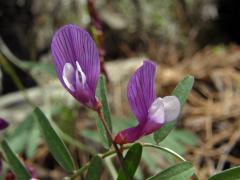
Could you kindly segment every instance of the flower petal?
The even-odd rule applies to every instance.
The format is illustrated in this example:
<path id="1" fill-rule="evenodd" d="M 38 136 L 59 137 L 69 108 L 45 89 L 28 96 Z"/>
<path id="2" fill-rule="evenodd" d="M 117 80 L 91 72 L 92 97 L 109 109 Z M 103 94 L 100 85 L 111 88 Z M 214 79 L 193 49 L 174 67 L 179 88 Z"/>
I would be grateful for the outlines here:
<path id="1" fill-rule="evenodd" d="M 8 127 L 9 125 L 9 123 L 5 120 L 1 118 L 0 119 L 0 130 L 2 130 Z"/>
<path id="2" fill-rule="evenodd" d="M 86 76 L 87 82 L 90 88 L 93 92 L 91 93 L 95 94 L 95 92 L 100 71 L 100 63 L 98 51 L 96 46 L 90 35 L 84 30 L 75 25 L 66 25 L 58 30 L 55 34 L 52 41 L 51 48 L 55 66 L 58 76 L 60 80 L 66 88 L 66 86 L 62 77 L 63 68 L 66 63 L 70 63 L 75 70 L 77 68 L 76 61 L 78 61 L 83 71 Z"/>
<path id="3" fill-rule="evenodd" d="M 73 93 L 76 90 L 74 86 L 74 85 L 76 81 L 75 71 L 73 67 L 70 63 L 67 63 L 64 65 L 62 77 L 64 82 L 68 89 L 72 91 Z"/>
<path id="4" fill-rule="evenodd" d="M 167 96 L 163 97 L 164 110 L 165 114 L 165 119 L 167 122 L 175 120 L 179 115 L 181 110 L 181 105 L 179 99 L 175 96 Z"/>
<path id="5" fill-rule="evenodd" d="M 76 61 L 77 66 L 76 77 L 76 83 L 78 87 L 80 85 L 84 87 L 86 83 L 86 76 L 82 70 L 82 69 L 78 62 Z"/>
<path id="6" fill-rule="evenodd" d="M 119 132 L 116 136 L 114 140 L 117 144 L 124 144 L 131 143 L 135 141 L 141 137 L 142 135 L 142 127 L 141 125 L 137 125 L 137 126 L 125 129 Z"/>
<path id="7" fill-rule="evenodd" d="M 162 98 L 158 97 L 158 98 L 154 100 L 154 101 L 150 107 L 148 111 L 148 118 L 151 120 L 155 121 L 157 123 L 163 124 L 165 122 L 164 117 L 164 103 Z"/>
<path id="8" fill-rule="evenodd" d="M 142 134 L 145 135 L 151 134 L 153 132 L 159 129 L 165 122 L 165 117 L 164 106 L 163 99 L 159 97 L 160 98 L 155 99 L 151 106 L 150 107 L 148 113 L 148 119 L 144 126 L 143 131 L 142 129 Z"/>
<path id="9" fill-rule="evenodd" d="M 130 80 L 128 84 L 128 100 L 132 110 L 137 118 L 140 124 L 147 122 L 148 110 L 155 98 L 154 83 L 155 73 L 156 69 L 156 65 L 152 62 L 148 60 L 146 60 L 142 66 L 137 70 Z"/>

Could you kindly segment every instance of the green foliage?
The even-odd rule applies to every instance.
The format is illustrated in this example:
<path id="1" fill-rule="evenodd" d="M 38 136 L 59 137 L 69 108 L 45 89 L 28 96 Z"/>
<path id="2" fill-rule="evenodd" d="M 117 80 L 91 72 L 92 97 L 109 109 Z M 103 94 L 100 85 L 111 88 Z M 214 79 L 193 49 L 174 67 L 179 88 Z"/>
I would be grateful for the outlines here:
<path id="1" fill-rule="evenodd" d="M 185 77 L 178 83 L 178 84 L 174 90 L 173 89 L 172 95 L 175 95 L 179 100 L 181 104 L 181 106 L 182 108 L 185 103 L 189 94 L 192 89 L 194 82 L 194 77 L 189 75 Z"/>
<path id="2" fill-rule="evenodd" d="M 112 133 L 112 128 L 110 112 L 107 98 L 106 94 L 107 94 L 106 88 L 105 85 L 105 79 L 103 75 L 100 75 L 98 89 L 97 87 L 97 91 L 98 99 L 99 97 L 101 104 L 102 102 L 102 109 L 103 115 L 107 122 L 109 128 Z"/>
<path id="3" fill-rule="evenodd" d="M 88 171 L 86 176 L 86 180 L 100 180 L 102 167 L 102 159 L 97 155 L 93 157 L 90 162 L 90 167 L 89 165 Z"/>
<path id="4" fill-rule="evenodd" d="M 183 163 L 179 163 L 164 170 L 149 178 L 147 179 L 150 180 L 157 180 L 161 179 L 174 180 L 185 180 L 193 175 L 194 171 L 194 169 L 191 163 L 189 162 L 181 162 Z"/>
<path id="5" fill-rule="evenodd" d="M 57 161 L 65 170 L 69 172 L 73 172 L 74 168 L 74 165 L 73 160 L 68 150 L 63 142 L 52 126 L 47 118 L 39 108 L 35 108 L 34 113 L 38 121 L 40 126 L 45 140 L 48 146 L 49 150 Z"/>
<path id="6" fill-rule="evenodd" d="M 167 135 L 169 136 L 162 141 L 161 141 L 160 145 L 171 149 L 174 149 L 178 154 L 183 155 L 185 152 L 186 146 L 196 146 L 199 140 L 197 136 L 191 132 L 186 130 L 173 130 Z M 162 155 L 166 159 L 168 163 L 174 163 L 176 162 L 174 158 L 168 154 L 164 152 L 160 151 L 152 151 L 152 149 L 146 148 L 142 153 L 142 160 L 143 162 L 148 168 L 151 173 L 156 173 L 154 172 L 159 171 L 159 167 L 158 165 L 156 156 Z M 115 118 L 117 117 L 113 118 L 114 128 L 117 132 L 125 128 L 130 127 L 135 125 L 134 122 L 135 120 L 132 118 Z M 96 131 L 95 131 L 87 129 L 81 131 L 80 135 L 97 143 L 102 144 L 101 140 L 98 135 Z M 143 138 L 144 143 L 145 142 L 154 143 L 153 139 L 149 136 L 147 136 Z M 135 174 L 139 176 L 141 175 L 139 174 Z"/>
<path id="7" fill-rule="evenodd" d="M 104 148 L 109 149 L 111 146 L 111 142 L 108 138 L 107 134 L 103 125 L 101 121 L 97 115 L 95 116 L 96 122 L 96 123 L 98 131 L 98 135 L 99 135 L 102 142 L 101 142 Z"/>
<path id="8" fill-rule="evenodd" d="M 98 97 L 100 101 L 102 106 L 102 110 L 103 116 L 105 119 L 109 128 L 111 132 L 112 130 L 111 118 L 110 113 L 107 99 L 106 92 L 105 83 L 105 79 L 103 75 L 101 75 L 99 79 L 99 81 L 97 89 L 97 97 Z M 109 140 L 103 125 L 99 118 L 97 116 L 96 118 L 96 122 L 98 129 L 100 135 L 103 141 L 104 145 L 104 147 L 108 149 L 111 145 L 111 141 Z"/>
<path id="9" fill-rule="evenodd" d="M 159 142 L 160 142 L 165 139 L 172 130 L 174 127 L 176 123 L 177 122 L 174 121 L 167 123 L 162 126 L 158 131 L 154 132 L 154 135 L 153 136 L 156 143 L 159 144 Z"/>
<path id="10" fill-rule="evenodd" d="M 21 162 L 9 146 L 7 142 L 8 141 L 3 140 L 2 143 L 1 143 L 4 154 L 14 174 L 17 178 L 18 179 L 24 180 L 28 180 L 30 179 L 30 175 L 29 173 Z"/>
<path id="11" fill-rule="evenodd" d="M 63 104 L 54 106 L 51 112 L 51 117 L 56 120 L 54 121 L 62 131 L 72 137 L 74 137 L 75 133 L 74 131 L 76 122 L 73 116 L 72 110 L 73 112 L 73 110 L 65 105 L 61 105 Z"/>
<path id="12" fill-rule="evenodd" d="M 54 65 L 51 63 L 34 62 L 32 61 L 15 61 L 15 63 L 14 64 L 18 66 L 20 68 L 24 70 L 32 73 L 33 74 L 40 74 L 38 73 L 42 72 L 46 73 L 51 76 L 56 76 L 55 70 L 54 69 Z"/>
<path id="13" fill-rule="evenodd" d="M 38 146 L 39 141 L 40 137 L 40 131 L 37 121 L 34 119 L 32 127 L 29 131 L 29 137 L 27 139 L 28 143 L 27 141 L 26 148 L 26 154 L 28 157 L 32 157 L 34 154 Z"/>
<path id="14" fill-rule="evenodd" d="M 131 147 L 128 151 L 124 159 L 124 164 L 127 170 L 128 170 L 128 174 L 129 178 L 133 179 L 135 178 L 133 178 L 136 171 L 140 162 L 142 154 L 142 148 L 141 144 L 137 143 L 131 146 Z M 125 178 L 124 173 L 122 167 L 119 172 L 117 180 L 125 180 Z"/>
<path id="15" fill-rule="evenodd" d="M 194 77 L 189 75 L 185 77 L 184 78 L 184 79 L 180 81 L 174 90 L 173 89 L 172 95 L 176 96 L 179 100 L 181 104 L 181 109 L 185 103 L 190 92 L 193 86 L 194 81 Z M 164 125 L 159 130 L 154 133 L 154 139 L 157 144 L 167 137 L 167 136 L 171 131 L 174 127 L 176 123 L 176 121 L 172 121 Z"/>
<path id="16" fill-rule="evenodd" d="M 239 180 L 240 178 L 240 166 L 236 167 L 234 167 L 221 172 L 212 176 L 207 179 L 209 180 Z"/>
<path id="17" fill-rule="evenodd" d="M 25 149 L 26 151 L 26 155 L 29 157 L 31 157 L 34 153 L 37 147 L 39 142 L 40 132 L 39 127 L 35 118 L 31 112 L 30 114 L 28 114 L 26 118 L 14 129 L 13 133 L 8 136 L 7 139 L 11 147 L 15 152 L 19 153 L 24 151 Z"/>

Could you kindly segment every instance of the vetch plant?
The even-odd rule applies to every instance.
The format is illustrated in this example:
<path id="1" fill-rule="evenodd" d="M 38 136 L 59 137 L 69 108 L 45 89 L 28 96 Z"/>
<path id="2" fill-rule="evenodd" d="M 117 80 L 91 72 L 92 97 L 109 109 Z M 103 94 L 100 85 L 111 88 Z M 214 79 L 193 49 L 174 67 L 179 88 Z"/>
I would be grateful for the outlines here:
<path id="1" fill-rule="evenodd" d="M 197 176 L 191 163 L 187 161 L 173 150 L 158 145 L 171 131 L 174 127 L 181 110 L 193 86 L 194 78 L 188 75 L 176 86 L 171 95 L 163 97 L 156 97 L 154 86 L 156 68 L 156 64 L 150 60 L 145 60 L 142 66 L 138 68 L 129 81 L 127 91 L 128 99 L 131 109 L 137 120 L 138 124 L 134 127 L 130 127 L 121 131 L 115 135 L 111 132 L 114 126 L 111 121 L 110 111 L 108 105 L 104 76 L 100 75 L 100 60 L 98 50 L 90 35 L 86 31 L 75 25 L 65 25 L 56 32 L 52 40 L 51 48 L 52 56 L 58 78 L 66 90 L 79 102 L 97 114 L 96 124 L 98 128 L 103 144 L 106 149 L 105 153 L 93 153 L 91 160 L 87 163 L 78 167 L 72 156 L 70 151 L 63 140 L 70 139 L 58 127 L 54 122 L 49 120 L 45 114 L 38 107 L 34 107 L 31 118 L 32 116 L 37 121 L 49 150 L 56 161 L 66 172 L 66 180 L 71 180 L 83 177 L 87 180 L 96 180 L 100 179 L 103 165 L 103 160 L 111 156 L 117 156 L 119 164 L 113 164 L 112 167 L 118 169 L 118 173 L 112 177 L 115 179 L 122 180 L 129 180 L 134 179 L 135 173 L 140 164 L 144 147 L 153 148 L 167 153 L 177 159 L 177 163 L 149 177 L 148 180 L 163 179 L 170 180 L 187 179 L 193 175 L 197 180 Z M 28 180 L 34 176 L 18 157 L 9 145 L 8 140 L 4 139 L 1 143 L 1 149 L 3 153 L 5 162 L 9 164 L 10 168 L 17 179 Z M 239 175 L 240 167 L 236 167 L 215 175 L 209 178 L 210 180 L 219 179 L 227 179 L 231 176 L 231 180 L 240 179 Z M 155 144 L 147 142 L 138 142 L 141 137 L 149 135 L 153 133 Z M 4 120 L 0 118 L 0 130 L 6 128 L 9 124 Z M 69 140 L 80 146 L 74 138 Z M 123 155 L 126 150 L 124 158 Z"/>

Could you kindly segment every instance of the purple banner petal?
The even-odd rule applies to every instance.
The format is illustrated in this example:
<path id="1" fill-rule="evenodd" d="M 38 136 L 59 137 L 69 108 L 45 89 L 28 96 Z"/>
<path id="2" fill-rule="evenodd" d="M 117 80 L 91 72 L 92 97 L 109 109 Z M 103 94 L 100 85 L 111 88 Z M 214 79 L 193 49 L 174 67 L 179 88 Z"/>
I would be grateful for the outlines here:
<path id="1" fill-rule="evenodd" d="M 95 95 L 96 87 L 100 72 L 100 61 L 97 47 L 88 32 L 75 25 L 65 25 L 56 32 L 53 38 L 51 46 L 52 55 L 57 73 L 58 77 L 65 88 L 79 101 L 89 106 L 94 106 L 96 102 Z M 84 83 L 79 85 L 79 82 Z"/>
<path id="2" fill-rule="evenodd" d="M 156 65 L 152 62 L 148 60 L 146 60 L 142 66 L 136 71 L 130 80 L 128 84 L 128 100 L 132 110 L 140 123 L 145 123 L 146 120 L 147 122 L 148 114 L 148 110 L 155 98 L 154 81 L 155 77 Z"/>

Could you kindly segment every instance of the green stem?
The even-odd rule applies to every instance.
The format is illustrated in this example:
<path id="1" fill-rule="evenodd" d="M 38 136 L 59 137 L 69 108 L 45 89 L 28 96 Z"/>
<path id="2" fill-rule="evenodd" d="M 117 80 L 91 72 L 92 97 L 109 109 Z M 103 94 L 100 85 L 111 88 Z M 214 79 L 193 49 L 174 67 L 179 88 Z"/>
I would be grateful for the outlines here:
<path id="1" fill-rule="evenodd" d="M 143 143 L 142 146 L 145 147 L 150 147 L 158 149 L 166 152 L 172 155 L 177 159 L 181 161 L 186 161 L 184 158 L 172 150 L 168 148 L 159 146 L 157 145 L 152 144 L 148 143 Z"/>
<path id="2" fill-rule="evenodd" d="M 177 159 L 181 161 L 186 161 L 183 157 L 178 154 L 170 149 L 165 147 L 163 147 L 156 145 L 148 143 L 142 143 L 140 144 L 144 147 L 148 147 L 155 148 L 168 153 L 172 155 Z M 73 180 L 80 175 L 88 168 L 89 164 L 90 163 L 87 163 L 78 170 L 76 170 L 74 174 L 70 177 L 70 180 Z M 116 151 L 113 149 L 111 150 L 110 150 L 102 154 L 97 154 L 103 159 L 104 159 L 112 155 L 116 155 Z M 125 150 L 129 149 L 132 145 L 133 144 L 128 144 L 123 147 L 123 150 Z"/>
<path id="3" fill-rule="evenodd" d="M 33 101 L 32 103 L 28 96 L 24 86 L 18 76 L 15 71 L 2 54 L 0 54 L 0 63 L 4 69 L 8 74 L 11 78 L 17 87 L 23 95 L 26 101 L 32 106 L 34 106 L 34 105 Z"/>
<path id="4" fill-rule="evenodd" d="M 130 180 L 129 176 L 128 175 L 128 171 L 124 165 L 124 160 L 122 154 L 119 149 L 113 138 L 110 130 L 105 119 L 101 110 L 102 108 L 100 105 L 99 108 L 96 110 L 98 114 L 99 118 L 101 121 L 103 125 L 105 130 L 106 130 L 106 133 L 113 146 L 113 149 L 114 147 L 116 153 L 119 160 L 119 162 L 121 166 L 124 173 L 124 175 L 126 179 L 126 180 Z"/>
<path id="5" fill-rule="evenodd" d="M 79 176 L 86 170 L 87 170 L 88 166 L 89 168 L 90 163 L 89 162 L 87 163 L 78 170 L 76 171 L 75 172 L 70 178 L 70 180 L 73 180 Z"/>

